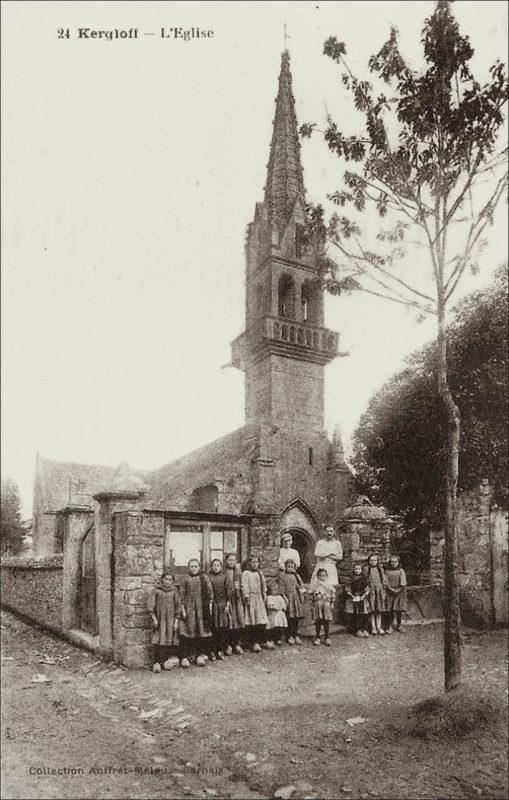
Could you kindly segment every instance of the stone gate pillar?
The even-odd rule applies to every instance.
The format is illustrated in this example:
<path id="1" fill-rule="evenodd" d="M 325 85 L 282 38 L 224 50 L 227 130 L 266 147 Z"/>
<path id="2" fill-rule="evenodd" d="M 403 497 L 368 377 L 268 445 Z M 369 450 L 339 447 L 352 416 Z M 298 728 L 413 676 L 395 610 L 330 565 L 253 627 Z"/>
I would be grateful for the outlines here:
<path id="1" fill-rule="evenodd" d="M 97 493 L 94 497 L 98 505 L 95 516 L 96 536 L 96 593 L 99 633 L 99 641 L 102 653 L 108 657 L 113 657 L 113 610 L 114 572 L 112 568 L 112 528 L 114 515 L 119 512 L 129 510 L 139 510 L 145 490 L 115 489 Z"/>

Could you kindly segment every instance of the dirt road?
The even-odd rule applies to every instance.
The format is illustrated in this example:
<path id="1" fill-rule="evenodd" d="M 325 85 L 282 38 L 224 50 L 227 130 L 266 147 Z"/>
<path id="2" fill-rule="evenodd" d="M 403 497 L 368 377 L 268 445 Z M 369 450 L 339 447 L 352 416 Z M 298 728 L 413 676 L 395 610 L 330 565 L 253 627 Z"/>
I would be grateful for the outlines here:
<path id="1" fill-rule="evenodd" d="M 301 648 L 286 647 L 258 656 L 251 654 L 187 671 L 175 670 L 159 675 L 119 669 L 2 611 L 2 680 L 3 798 L 173 798 L 196 797 L 245 798 L 271 797 L 281 787 L 294 786 L 292 798 L 504 798 L 507 794 L 504 736 L 498 730 L 446 742 L 394 736 L 387 723 L 405 707 L 442 691 L 441 626 L 414 628 L 406 635 L 359 641 L 345 635 L 333 636 L 333 648 L 314 648 L 308 640 Z M 472 688 L 481 686 L 507 703 L 506 633 L 468 635 L 464 646 L 465 680 Z M 50 682 L 31 682 L 36 674 L 43 674 Z"/>

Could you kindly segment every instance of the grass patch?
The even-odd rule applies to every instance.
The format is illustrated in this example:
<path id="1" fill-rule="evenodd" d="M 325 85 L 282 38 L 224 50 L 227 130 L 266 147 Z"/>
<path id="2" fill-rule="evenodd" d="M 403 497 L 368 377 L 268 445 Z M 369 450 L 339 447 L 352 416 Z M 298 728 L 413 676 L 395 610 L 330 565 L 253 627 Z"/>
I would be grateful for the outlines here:
<path id="1" fill-rule="evenodd" d="M 451 692 L 425 700 L 404 711 L 391 725 L 400 735 L 406 735 L 421 739 L 436 738 L 440 739 L 463 738 L 478 734 L 487 735 L 494 735 L 496 739 L 505 737 L 507 729 L 507 696 L 484 692 L 472 687 L 461 687 Z"/>

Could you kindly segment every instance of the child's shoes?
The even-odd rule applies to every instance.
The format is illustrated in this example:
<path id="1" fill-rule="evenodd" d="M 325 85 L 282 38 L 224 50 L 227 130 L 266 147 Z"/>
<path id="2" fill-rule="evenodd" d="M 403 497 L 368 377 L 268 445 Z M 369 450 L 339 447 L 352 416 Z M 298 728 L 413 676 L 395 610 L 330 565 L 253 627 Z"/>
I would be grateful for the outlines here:
<path id="1" fill-rule="evenodd" d="M 401 626 L 399 626 L 395 628 L 396 632 L 404 634 L 406 633 L 406 630 Z"/>
<path id="2" fill-rule="evenodd" d="M 235 654 L 240 655 L 242 655 L 244 651 L 243 652 L 243 648 L 239 645 L 236 645 L 234 649 Z M 230 649 L 231 651 L 231 648 Z"/>
<path id="3" fill-rule="evenodd" d="M 356 635 L 357 638 L 363 638 L 363 632 L 360 630 L 358 630 L 355 635 Z"/>
<path id="4" fill-rule="evenodd" d="M 226 656 L 231 656 L 233 652 L 233 650 L 231 646 L 229 644 L 226 648 L 225 653 Z"/>
<path id="5" fill-rule="evenodd" d="M 258 654 L 259 653 L 261 652 L 261 648 L 259 644 L 257 643 L 255 643 L 252 648 L 252 651 Z"/>
<path id="6" fill-rule="evenodd" d="M 317 638 L 313 641 L 313 645 L 318 646 L 320 645 L 320 640 L 321 639 Z"/>
<path id="7" fill-rule="evenodd" d="M 179 662 L 178 658 L 174 657 L 170 657 L 164 662 L 163 666 L 164 670 L 169 670 L 173 668 L 174 667 L 178 666 Z"/>
<path id="8" fill-rule="evenodd" d="M 160 673 L 161 671 L 161 666 L 159 663 L 155 663 L 152 668 L 152 672 L 155 673 Z"/>
<path id="9" fill-rule="evenodd" d="M 326 638 L 324 642 L 324 645 L 329 646 L 331 646 L 331 642 L 330 638 Z"/>
<path id="10" fill-rule="evenodd" d="M 202 655 L 198 656 L 197 655 L 195 662 L 196 665 L 202 667 L 206 665 L 206 656 Z"/>
<path id="11" fill-rule="evenodd" d="M 190 667 L 190 663 L 188 659 L 187 658 L 183 658 L 180 662 L 180 665 L 181 667 L 186 669 Z"/>
<path id="12" fill-rule="evenodd" d="M 369 632 L 367 630 L 363 630 L 365 631 L 362 631 L 362 634 L 364 638 L 369 638 Z"/>
<path id="13" fill-rule="evenodd" d="M 295 644 L 297 645 L 301 645 L 302 643 L 302 642 L 299 636 L 296 636 L 295 639 Z"/>
<path id="14" fill-rule="evenodd" d="M 263 644 L 264 649 L 271 650 L 275 649 L 275 646 L 273 642 L 272 641 L 268 641 Z"/>
<path id="15" fill-rule="evenodd" d="M 208 655 L 207 658 L 212 662 L 216 660 L 216 656 L 212 653 Z"/>
<path id="16" fill-rule="evenodd" d="M 288 638 L 288 643 L 289 645 L 293 645 L 295 644 L 295 640 L 292 636 Z"/>
<path id="17" fill-rule="evenodd" d="M 385 634 L 389 635 L 392 634 L 393 630 L 392 626 L 390 626 L 386 629 L 385 630 Z"/>
<path id="18" fill-rule="evenodd" d="M 385 631 L 381 628 L 377 630 L 377 634 L 380 635 L 385 635 Z"/>
<path id="19" fill-rule="evenodd" d="M 221 661 L 224 660 L 224 655 L 220 650 L 217 654 L 217 660 Z"/>
<path id="20" fill-rule="evenodd" d="M 277 646 L 283 646 L 283 640 L 279 640 L 276 642 Z"/>

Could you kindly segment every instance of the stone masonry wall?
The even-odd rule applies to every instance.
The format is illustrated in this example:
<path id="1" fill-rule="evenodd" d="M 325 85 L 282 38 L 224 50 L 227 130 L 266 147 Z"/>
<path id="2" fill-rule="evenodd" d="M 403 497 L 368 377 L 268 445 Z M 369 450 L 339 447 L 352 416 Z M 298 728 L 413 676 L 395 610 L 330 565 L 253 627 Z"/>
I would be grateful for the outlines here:
<path id="1" fill-rule="evenodd" d="M 465 623 L 483 626 L 489 626 L 495 622 L 495 613 L 493 592 L 494 582 L 499 576 L 493 573 L 492 564 L 493 552 L 492 529 L 498 521 L 498 516 L 503 517 L 504 511 L 494 516 L 492 505 L 493 492 L 488 482 L 484 479 L 479 486 L 471 490 L 463 492 L 458 496 L 458 560 L 460 591 L 460 601 L 462 618 Z M 444 549 L 444 534 L 440 531 L 431 531 L 430 536 L 431 566 L 432 582 L 439 584 L 443 583 Z M 507 530 L 506 532 L 505 551 L 507 553 Z M 498 542 L 497 546 L 501 551 L 503 543 Z M 505 616 L 507 620 L 507 610 Z"/>
<path id="2" fill-rule="evenodd" d="M 1 567 L 1 601 L 3 605 L 52 630 L 62 632 L 62 556 L 53 556 L 50 558 L 37 560 L 33 559 L 3 559 Z"/>
<path id="3" fill-rule="evenodd" d="M 143 667 L 150 663 L 151 623 L 147 608 L 148 599 L 162 570 L 164 533 L 164 514 L 157 512 L 143 513 L 135 511 L 124 511 L 114 515 L 113 522 L 114 582 L 114 601 L 113 620 L 114 642 L 114 661 L 129 667 Z"/>

